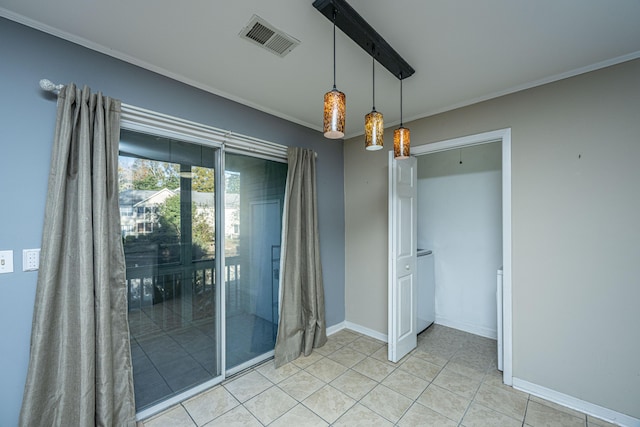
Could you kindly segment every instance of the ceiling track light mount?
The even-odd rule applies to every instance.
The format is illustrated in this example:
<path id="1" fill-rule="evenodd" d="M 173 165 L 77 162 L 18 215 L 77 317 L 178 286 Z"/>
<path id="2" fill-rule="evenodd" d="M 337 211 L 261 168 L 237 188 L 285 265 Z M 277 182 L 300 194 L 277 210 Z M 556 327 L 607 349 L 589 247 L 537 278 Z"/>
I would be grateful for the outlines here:
<path id="1" fill-rule="evenodd" d="M 382 36 L 378 33 L 344 0 L 315 0 L 312 5 L 338 27 L 342 32 L 348 36 L 369 54 L 373 56 L 375 46 L 375 59 L 395 76 L 400 80 L 409 77 L 415 73 L 414 69 L 388 44 Z"/>

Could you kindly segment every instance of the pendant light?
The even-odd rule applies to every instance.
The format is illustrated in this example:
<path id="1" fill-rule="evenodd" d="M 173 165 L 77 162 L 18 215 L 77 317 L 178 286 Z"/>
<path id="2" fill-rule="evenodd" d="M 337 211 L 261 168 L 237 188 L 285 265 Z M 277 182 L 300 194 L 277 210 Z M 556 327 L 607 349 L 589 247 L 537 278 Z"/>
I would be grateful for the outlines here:
<path id="1" fill-rule="evenodd" d="M 344 138 L 346 106 L 346 98 L 344 93 L 336 90 L 336 49 L 335 45 L 336 17 L 336 11 L 334 8 L 333 13 L 333 22 L 334 26 L 333 31 L 333 89 L 324 95 L 324 117 L 323 130 L 325 138 L 334 139 L 339 139 Z"/>
<path id="2" fill-rule="evenodd" d="M 410 157 L 410 132 L 408 128 L 403 127 L 403 119 L 402 121 L 403 114 L 402 83 L 403 82 L 402 73 L 400 75 L 400 127 L 394 131 L 394 157 L 397 159 L 404 159 Z"/>
<path id="3" fill-rule="evenodd" d="M 365 116 L 365 149 L 371 151 L 378 150 L 383 148 L 383 135 L 384 131 L 383 118 L 383 114 L 376 111 L 375 106 L 375 61 L 374 50 L 372 47 L 373 92 L 373 104 L 372 111 Z"/>

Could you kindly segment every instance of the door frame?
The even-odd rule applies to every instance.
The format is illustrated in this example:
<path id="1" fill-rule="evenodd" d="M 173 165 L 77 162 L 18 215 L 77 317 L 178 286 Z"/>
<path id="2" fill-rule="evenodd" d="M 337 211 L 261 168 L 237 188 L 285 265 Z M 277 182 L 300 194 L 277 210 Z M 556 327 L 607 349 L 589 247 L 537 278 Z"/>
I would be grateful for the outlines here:
<path id="1" fill-rule="evenodd" d="M 411 154 L 417 156 L 466 147 L 500 141 L 502 149 L 502 240 L 503 262 L 503 356 L 504 360 L 503 371 L 503 382 L 507 385 L 512 385 L 513 379 L 512 366 L 513 368 L 512 337 L 512 213 L 511 180 L 512 165 L 511 160 L 511 128 L 506 128 L 493 131 L 430 143 L 411 148 Z"/>

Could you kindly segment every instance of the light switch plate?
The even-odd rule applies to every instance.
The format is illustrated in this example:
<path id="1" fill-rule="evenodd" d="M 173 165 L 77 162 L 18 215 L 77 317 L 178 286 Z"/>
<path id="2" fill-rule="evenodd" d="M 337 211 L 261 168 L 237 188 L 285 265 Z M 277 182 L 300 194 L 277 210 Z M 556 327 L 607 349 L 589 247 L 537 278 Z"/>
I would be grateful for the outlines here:
<path id="1" fill-rule="evenodd" d="M 0 274 L 5 273 L 13 273 L 13 250 L 6 250 L 4 251 L 0 251 Z"/>
<path id="2" fill-rule="evenodd" d="M 35 271 L 39 269 L 39 265 L 40 249 L 23 249 L 23 271 Z"/>

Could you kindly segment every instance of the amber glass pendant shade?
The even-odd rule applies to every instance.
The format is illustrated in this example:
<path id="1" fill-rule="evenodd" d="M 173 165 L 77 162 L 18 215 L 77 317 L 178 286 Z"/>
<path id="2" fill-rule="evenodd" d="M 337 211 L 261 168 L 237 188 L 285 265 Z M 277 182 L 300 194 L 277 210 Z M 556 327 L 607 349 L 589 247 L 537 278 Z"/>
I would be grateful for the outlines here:
<path id="1" fill-rule="evenodd" d="M 325 138 L 334 139 L 340 139 L 344 137 L 345 123 L 346 99 L 345 94 L 334 88 L 332 91 L 327 92 L 324 96 L 324 123 L 323 130 Z"/>
<path id="2" fill-rule="evenodd" d="M 383 148 L 383 137 L 384 131 L 383 118 L 383 114 L 374 110 L 365 116 L 365 148 L 371 151 L 378 150 Z"/>
<path id="3" fill-rule="evenodd" d="M 403 83 L 402 74 L 400 74 L 400 127 L 394 131 L 394 158 L 399 159 L 407 159 L 410 155 L 410 131 L 403 126 L 402 115 L 403 117 L 403 94 L 402 87 L 403 89 L 402 81 Z"/>
<path id="4" fill-rule="evenodd" d="M 394 157 L 397 159 L 402 159 L 410 157 L 410 133 L 409 129 L 402 127 L 394 130 Z"/>

